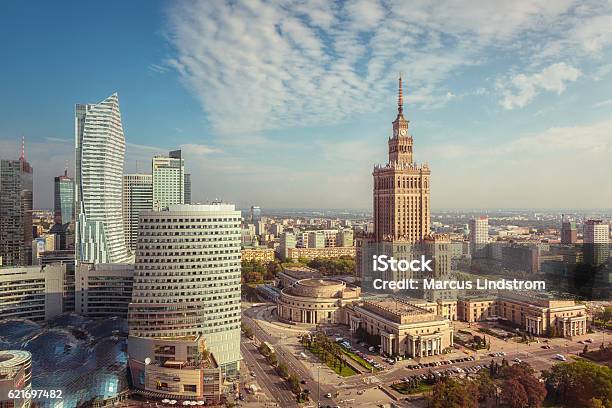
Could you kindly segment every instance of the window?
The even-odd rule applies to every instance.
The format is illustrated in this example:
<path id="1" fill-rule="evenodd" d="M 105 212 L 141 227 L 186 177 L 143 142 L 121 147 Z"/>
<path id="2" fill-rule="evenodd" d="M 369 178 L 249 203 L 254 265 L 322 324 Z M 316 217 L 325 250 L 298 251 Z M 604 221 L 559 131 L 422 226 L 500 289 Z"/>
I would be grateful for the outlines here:
<path id="1" fill-rule="evenodd" d="M 197 387 L 196 385 L 188 384 L 184 384 L 184 392 L 189 392 L 196 393 L 197 391 Z"/>

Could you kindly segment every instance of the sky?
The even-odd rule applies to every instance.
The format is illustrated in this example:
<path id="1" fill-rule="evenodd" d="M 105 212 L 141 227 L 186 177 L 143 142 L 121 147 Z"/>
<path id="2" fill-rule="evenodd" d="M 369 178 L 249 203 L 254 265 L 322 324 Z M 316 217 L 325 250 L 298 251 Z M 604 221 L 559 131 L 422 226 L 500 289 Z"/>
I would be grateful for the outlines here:
<path id="1" fill-rule="evenodd" d="M 52 207 L 52 177 L 74 167 L 74 104 L 98 102 L 117 91 L 127 143 L 125 172 L 150 171 L 151 156 L 179 148 L 185 151 L 187 171 L 192 173 L 194 202 L 221 199 L 241 207 L 371 209 L 373 165 L 386 163 L 388 137 L 397 111 L 397 77 L 404 73 L 404 115 L 409 119 L 416 161 L 431 166 L 432 208 L 612 208 L 612 13 L 612 1 L 453 1 L 353 0 L 187 1 L 173 2 L 136 0 L 93 2 L 0 1 L 0 158 L 18 158 L 22 136 L 26 138 L 26 155 L 35 170 L 35 208 Z"/>

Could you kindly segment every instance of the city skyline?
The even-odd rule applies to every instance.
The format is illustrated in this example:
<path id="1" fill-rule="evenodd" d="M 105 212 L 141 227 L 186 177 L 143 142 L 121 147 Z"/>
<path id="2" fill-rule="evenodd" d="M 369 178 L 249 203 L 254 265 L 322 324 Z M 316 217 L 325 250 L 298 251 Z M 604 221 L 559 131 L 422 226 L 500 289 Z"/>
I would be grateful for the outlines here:
<path id="1" fill-rule="evenodd" d="M 5 38 L 20 38 L 19 44 L 8 44 L 8 63 L 0 68 L 5 95 L 0 123 L 0 150 L 3 159 L 17 159 L 23 134 L 26 138 L 28 159 L 34 168 L 34 207 L 52 208 L 54 176 L 61 175 L 68 159 L 73 170 L 72 110 L 76 102 L 101 100 L 117 90 L 121 98 L 126 140 L 125 172 L 146 171 L 152 157 L 180 147 L 185 153 L 186 171 L 193 174 L 194 202 L 220 198 L 244 208 L 256 204 L 264 208 L 338 208 L 371 209 L 371 165 L 384 162 L 397 76 L 403 70 L 405 83 L 405 112 L 418 147 L 414 160 L 436 169 L 431 181 L 431 208 L 605 208 L 612 199 L 610 191 L 599 188 L 612 168 L 607 158 L 612 150 L 612 101 L 606 93 L 612 83 L 611 35 L 612 5 L 602 2 L 514 3 L 497 7 L 413 4 L 410 8 L 389 2 L 372 1 L 281 5 L 273 1 L 253 7 L 240 3 L 200 3 L 188 14 L 186 6 L 166 2 L 125 4 L 111 3 L 107 10 L 99 9 L 95 20 L 65 5 L 7 4 L 0 30 Z M 47 23 L 70 18 L 76 29 L 115 26 L 108 42 L 94 35 L 75 38 Z M 82 61 L 67 58 L 78 50 L 86 54 Z M 26 29 L 13 17 L 27 15 Z M 46 69 L 39 73 L 40 61 L 42 57 Z M 84 41 L 95 45 L 83 51 Z"/>

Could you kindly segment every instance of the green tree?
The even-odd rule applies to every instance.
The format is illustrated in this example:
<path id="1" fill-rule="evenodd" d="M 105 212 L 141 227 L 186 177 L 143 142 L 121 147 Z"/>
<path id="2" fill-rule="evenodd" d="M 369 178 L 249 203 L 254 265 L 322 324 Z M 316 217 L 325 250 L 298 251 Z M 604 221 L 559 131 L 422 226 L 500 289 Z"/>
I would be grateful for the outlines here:
<path id="1" fill-rule="evenodd" d="M 479 397 L 477 385 L 473 382 L 464 380 L 460 381 L 454 379 L 448 378 L 435 383 L 430 400 L 430 408 L 478 408 L 478 399 Z"/>
<path id="2" fill-rule="evenodd" d="M 539 379 L 535 377 L 535 373 L 532 367 L 528 364 L 524 362 L 512 366 L 508 366 L 503 368 L 501 375 L 503 381 L 502 391 L 509 381 L 514 383 L 507 387 L 513 390 L 517 388 L 516 382 L 521 390 L 514 400 L 507 402 L 514 408 L 522 407 L 523 394 L 526 398 L 528 404 L 524 406 L 535 407 L 540 407 L 546 396 L 546 389 Z M 504 395 L 503 390 L 502 393 L 505 399 Z"/>
<path id="3" fill-rule="evenodd" d="M 553 402 L 562 403 L 569 407 L 587 407 L 593 398 L 600 400 L 607 407 L 612 407 L 612 369 L 608 367 L 585 361 L 576 361 L 571 363 L 563 363 L 554 365 L 551 369 L 542 373 L 542 376 L 545 380 L 546 386 Z"/>
<path id="4" fill-rule="evenodd" d="M 288 378 L 288 382 L 291 388 L 292 392 L 296 393 L 294 394 L 299 394 L 301 390 L 300 388 L 299 381 L 298 377 L 294 374 L 290 374 Z"/>

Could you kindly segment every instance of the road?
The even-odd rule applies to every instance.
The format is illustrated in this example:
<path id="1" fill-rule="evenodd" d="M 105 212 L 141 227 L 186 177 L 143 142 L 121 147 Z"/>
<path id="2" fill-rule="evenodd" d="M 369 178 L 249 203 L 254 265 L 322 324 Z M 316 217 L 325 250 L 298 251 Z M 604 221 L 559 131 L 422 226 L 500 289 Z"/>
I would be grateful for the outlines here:
<path id="1" fill-rule="evenodd" d="M 241 343 L 241 351 L 249 370 L 255 374 L 254 378 L 249 375 L 254 380 L 262 387 L 267 395 L 272 395 L 279 404 L 284 407 L 297 407 L 296 397 L 291 391 L 289 385 L 277 375 L 273 368 L 268 364 L 263 355 L 261 355 L 252 341 L 243 341 Z"/>
<path id="2" fill-rule="evenodd" d="M 244 323 L 252 328 L 255 338 L 262 342 L 266 341 L 274 346 L 278 360 L 283 362 L 288 366 L 289 372 L 297 375 L 301 380 L 305 380 L 306 384 L 301 387 L 309 389 L 313 402 L 320 401 L 323 406 L 329 405 L 333 406 L 337 405 L 333 397 L 336 391 L 335 387 L 322 383 L 318 387 L 318 379 L 313 377 L 308 369 L 292 353 L 286 346 L 282 344 L 282 338 L 270 335 L 258 325 L 256 320 L 252 318 L 257 311 L 258 307 L 246 310 L 243 309 L 242 319 Z M 325 397 L 328 393 L 332 395 L 332 398 Z"/>

